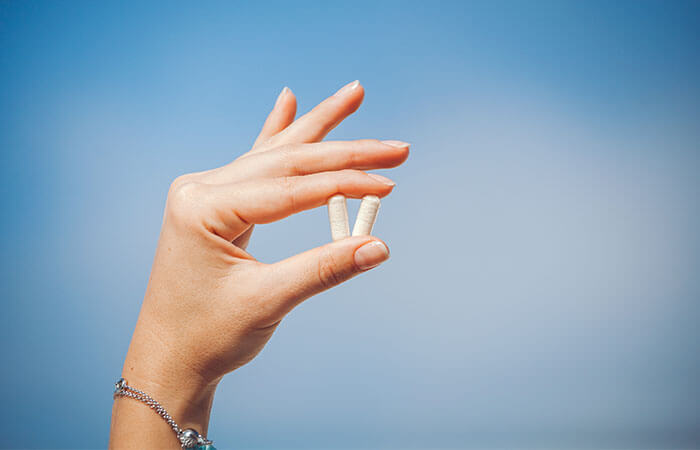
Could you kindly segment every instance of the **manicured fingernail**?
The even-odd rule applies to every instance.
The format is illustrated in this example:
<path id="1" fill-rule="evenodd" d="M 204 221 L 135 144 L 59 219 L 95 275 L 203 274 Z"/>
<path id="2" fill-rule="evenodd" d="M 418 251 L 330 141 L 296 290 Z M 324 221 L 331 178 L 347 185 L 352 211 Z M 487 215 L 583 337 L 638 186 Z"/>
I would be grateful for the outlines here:
<path id="1" fill-rule="evenodd" d="M 362 270 L 367 270 L 377 266 L 389 258 L 389 251 L 385 244 L 379 241 L 372 241 L 356 249 L 354 256 L 355 265 Z"/>
<path id="2" fill-rule="evenodd" d="M 372 173 L 367 174 L 373 178 L 382 183 L 386 185 L 393 186 L 397 185 L 396 184 L 396 183 L 390 179 L 381 175 Z"/>
<path id="3" fill-rule="evenodd" d="M 401 148 L 409 147 L 411 145 L 409 143 L 401 141 L 395 140 L 385 140 L 380 142 L 392 146 L 396 147 Z"/>
<path id="4" fill-rule="evenodd" d="M 287 86 L 285 86 L 280 93 L 277 98 L 275 105 L 275 107 L 279 104 L 282 99 L 290 90 Z"/>
<path id="5" fill-rule="evenodd" d="M 355 89 L 360 85 L 359 80 L 356 80 L 344 86 L 333 95 L 335 96 L 340 96 L 345 94 Z"/>

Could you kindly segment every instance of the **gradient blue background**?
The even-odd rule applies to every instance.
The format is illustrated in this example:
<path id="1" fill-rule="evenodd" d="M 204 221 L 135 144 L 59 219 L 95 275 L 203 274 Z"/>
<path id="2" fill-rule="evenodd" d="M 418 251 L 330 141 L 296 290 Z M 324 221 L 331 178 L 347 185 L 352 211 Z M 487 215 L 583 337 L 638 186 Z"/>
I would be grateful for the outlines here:
<path id="1" fill-rule="evenodd" d="M 0 4 L 0 208 L 1 280 L 0 448 L 104 448 L 108 441 L 112 386 L 119 373 L 148 278 L 169 182 L 179 174 L 220 166 L 248 149 L 282 86 L 292 87 L 303 113 L 347 82 L 360 78 L 366 89 L 365 105 L 330 137 L 402 139 L 413 143 L 410 161 L 390 174 L 399 185 L 383 205 L 374 233 L 388 241 L 393 258 L 380 268 L 305 303 L 286 319 L 258 359 L 224 379 L 216 396 L 210 433 L 219 448 L 700 448 L 700 2 L 336 2 L 187 2 L 4 2 Z M 330 240 L 326 211 L 322 208 L 256 230 L 250 251 L 263 261 L 274 261 Z"/>

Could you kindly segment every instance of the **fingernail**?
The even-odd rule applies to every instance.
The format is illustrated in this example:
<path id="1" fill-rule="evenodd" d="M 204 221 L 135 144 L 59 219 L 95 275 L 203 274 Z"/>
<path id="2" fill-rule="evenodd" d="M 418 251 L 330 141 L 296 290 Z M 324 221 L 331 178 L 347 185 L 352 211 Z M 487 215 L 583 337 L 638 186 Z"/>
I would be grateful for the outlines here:
<path id="1" fill-rule="evenodd" d="M 372 241 L 356 249 L 354 256 L 355 265 L 362 270 L 367 270 L 377 266 L 389 258 L 389 251 L 385 244 L 379 241 Z"/>
<path id="2" fill-rule="evenodd" d="M 409 147 L 410 145 L 409 143 L 401 141 L 395 140 L 383 140 L 382 143 L 395 147 L 402 148 Z"/>
<path id="3" fill-rule="evenodd" d="M 281 100 L 290 90 L 286 85 L 279 94 L 275 103 L 275 107 L 279 104 Z"/>
<path id="4" fill-rule="evenodd" d="M 333 95 L 335 96 L 340 96 L 345 94 L 355 89 L 360 85 L 359 80 L 356 80 L 344 86 Z"/>
<path id="5" fill-rule="evenodd" d="M 382 183 L 386 185 L 393 186 L 397 185 L 396 184 L 396 183 L 390 179 L 381 175 L 372 173 L 367 174 L 373 178 Z"/>

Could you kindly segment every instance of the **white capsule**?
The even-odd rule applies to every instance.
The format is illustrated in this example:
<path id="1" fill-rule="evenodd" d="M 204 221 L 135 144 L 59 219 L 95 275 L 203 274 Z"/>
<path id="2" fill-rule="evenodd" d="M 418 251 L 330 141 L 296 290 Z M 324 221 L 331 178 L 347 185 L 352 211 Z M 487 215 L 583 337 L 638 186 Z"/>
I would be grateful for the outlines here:
<path id="1" fill-rule="evenodd" d="M 332 237 L 333 241 L 336 241 L 350 236 L 349 224 L 346 199 L 344 195 L 333 195 L 328 201 L 328 212 Z"/>
<path id="2" fill-rule="evenodd" d="M 380 204 L 380 198 L 374 195 L 368 195 L 363 197 L 352 232 L 352 236 L 370 235 L 375 222 Z"/>

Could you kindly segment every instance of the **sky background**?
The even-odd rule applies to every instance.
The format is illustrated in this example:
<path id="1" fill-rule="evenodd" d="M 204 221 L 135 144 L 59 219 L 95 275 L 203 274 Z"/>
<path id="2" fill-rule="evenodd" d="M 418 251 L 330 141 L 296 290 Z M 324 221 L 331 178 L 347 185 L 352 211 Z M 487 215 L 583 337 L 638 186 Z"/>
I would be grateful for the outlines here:
<path id="1" fill-rule="evenodd" d="M 250 364 L 225 377 L 217 392 L 209 434 L 219 449 L 370 448 L 700 448 L 700 2 L 412 2 L 390 2 L 0 2 L 0 287 L 1 303 L 0 424 L 2 448 L 106 448 L 114 382 L 118 378 L 149 275 L 168 186 L 177 175 L 223 165 L 249 149 L 278 93 L 285 84 L 297 94 L 301 114 L 349 81 L 359 78 L 367 90 L 363 107 L 329 136 L 335 139 L 375 138 L 411 141 L 410 160 L 390 173 L 398 187 L 383 203 L 374 233 L 388 242 L 393 256 L 385 265 L 306 302 L 285 319 L 263 352 Z M 325 208 L 256 228 L 249 252 L 270 263 L 331 240 Z M 358 202 L 349 203 L 352 221 Z"/>

